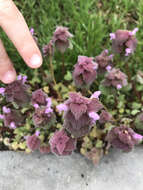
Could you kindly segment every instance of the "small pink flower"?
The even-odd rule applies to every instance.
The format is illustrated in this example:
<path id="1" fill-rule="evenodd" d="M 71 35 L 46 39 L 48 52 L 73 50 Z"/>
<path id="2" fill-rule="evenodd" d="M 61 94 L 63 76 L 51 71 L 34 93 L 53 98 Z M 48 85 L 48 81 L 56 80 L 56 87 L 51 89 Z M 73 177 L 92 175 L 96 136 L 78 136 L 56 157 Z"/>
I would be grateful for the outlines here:
<path id="1" fill-rule="evenodd" d="M 4 119 L 4 115 L 0 114 L 0 119 Z"/>
<path id="2" fill-rule="evenodd" d="M 6 106 L 2 106 L 4 107 L 2 108 L 4 113 L 10 113 L 11 112 L 10 108 L 7 108 Z"/>
<path id="3" fill-rule="evenodd" d="M 143 136 L 139 134 L 136 133 L 136 135 L 135 133 L 133 137 L 138 140 L 140 141 L 143 140 Z"/>
<path id="4" fill-rule="evenodd" d="M 16 128 L 15 122 L 11 122 L 9 127 L 13 129 L 17 129 Z"/>
<path id="5" fill-rule="evenodd" d="M 100 117 L 97 113 L 93 112 L 90 112 L 89 115 L 89 117 L 93 119 L 93 123 L 97 123 L 95 122 L 100 119 Z"/>
<path id="6" fill-rule="evenodd" d="M 47 107 L 45 111 L 46 115 L 47 114 L 53 113 L 53 109 L 49 107 Z"/>
<path id="7" fill-rule="evenodd" d="M 117 87 L 118 90 L 122 88 L 122 85 L 120 84 L 118 84 Z"/>
<path id="8" fill-rule="evenodd" d="M 52 99 L 50 98 L 46 98 L 47 106 L 47 107 L 51 107 L 52 105 Z"/>
<path id="9" fill-rule="evenodd" d="M 109 72 L 112 68 L 110 65 L 106 67 L 106 70 Z"/>
<path id="10" fill-rule="evenodd" d="M 0 88 L 0 93 L 3 97 L 4 96 L 5 90 L 5 88 Z"/>
<path id="11" fill-rule="evenodd" d="M 33 105 L 35 109 L 39 108 L 39 105 L 35 103 L 34 105 Z"/>
<path id="12" fill-rule="evenodd" d="M 134 30 L 130 32 L 131 37 L 132 36 L 136 35 L 136 32 L 138 32 L 138 28 L 135 28 Z"/>
<path id="13" fill-rule="evenodd" d="M 130 48 L 126 48 L 125 53 L 126 51 L 125 56 L 129 56 L 130 53 L 131 55 L 132 51 Z"/>
<path id="14" fill-rule="evenodd" d="M 110 33 L 110 40 L 112 40 L 116 38 L 116 37 L 115 33 Z"/>
<path id="15" fill-rule="evenodd" d="M 62 113 L 63 110 L 64 112 L 68 110 L 68 107 L 64 104 L 58 104 L 60 105 L 56 106 L 57 109 L 60 114 Z"/>
<path id="16" fill-rule="evenodd" d="M 34 28 L 32 28 L 31 27 L 30 32 L 33 36 L 35 32 L 34 33 Z"/>
<path id="17" fill-rule="evenodd" d="M 37 137 L 40 135 L 40 131 L 36 131 L 35 134 Z"/>
<path id="18" fill-rule="evenodd" d="M 98 99 L 101 94 L 101 91 L 97 91 L 93 93 L 90 98 L 92 99 L 93 98 L 97 98 Z"/>

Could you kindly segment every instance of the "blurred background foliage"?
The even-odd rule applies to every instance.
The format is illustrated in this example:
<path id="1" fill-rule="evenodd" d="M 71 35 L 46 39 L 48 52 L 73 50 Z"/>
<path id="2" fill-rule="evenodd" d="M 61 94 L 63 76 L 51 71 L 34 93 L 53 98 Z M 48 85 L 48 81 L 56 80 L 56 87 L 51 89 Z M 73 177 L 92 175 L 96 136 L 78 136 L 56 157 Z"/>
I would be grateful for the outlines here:
<path id="1" fill-rule="evenodd" d="M 29 28 L 33 27 L 37 35 L 40 49 L 45 44 L 49 42 L 56 27 L 56 26 L 61 25 L 69 27 L 70 32 L 74 34 L 73 43 L 73 50 L 68 50 L 65 55 L 65 63 L 67 70 L 71 70 L 76 62 L 78 55 L 97 56 L 103 49 L 110 49 L 109 33 L 114 32 L 118 29 L 126 29 L 131 30 L 136 27 L 140 28 L 138 34 L 137 32 L 138 46 L 135 54 L 130 61 L 130 67 L 133 67 L 133 73 L 138 69 L 142 69 L 143 49 L 142 47 L 143 43 L 143 34 L 142 30 L 143 26 L 143 0 L 112 0 L 108 1 L 102 0 L 42 0 L 14 0 L 14 1 L 24 16 Z M 1 30 L 0 35 L 2 39 L 9 55 L 15 64 L 17 71 L 28 75 L 30 79 L 33 77 L 34 72 L 26 66 L 14 47 L 10 41 L 5 34 Z M 62 62 L 61 54 L 56 53 L 55 58 L 54 65 L 56 72 L 57 78 L 61 78 L 60 74 Z M 116 63 L 124 72 L 124 68 L 117 58 Z M 42 69 L 48 69 L 46 60 L 44 62 Z"/>

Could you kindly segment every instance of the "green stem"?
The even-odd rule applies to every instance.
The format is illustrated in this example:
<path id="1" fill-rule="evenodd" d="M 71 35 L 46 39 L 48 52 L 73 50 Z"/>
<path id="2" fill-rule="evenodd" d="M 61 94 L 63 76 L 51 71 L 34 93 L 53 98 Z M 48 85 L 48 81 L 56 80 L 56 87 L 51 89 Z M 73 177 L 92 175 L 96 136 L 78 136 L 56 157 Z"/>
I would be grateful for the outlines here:
<path id="1" fill-rule="evenodd" d="M 52 77 L 52 79 L 54 83 L 54 85 L 57 85 L 54 73 L 54 69 L 53 65 L 52 61 L 53 63 L 53 58 L 51 54 L 49 57 L 50 69 Z M 62 100 L 61 99 L 61 96 L 58 90 L 57 91 L 58 99 Z"/>

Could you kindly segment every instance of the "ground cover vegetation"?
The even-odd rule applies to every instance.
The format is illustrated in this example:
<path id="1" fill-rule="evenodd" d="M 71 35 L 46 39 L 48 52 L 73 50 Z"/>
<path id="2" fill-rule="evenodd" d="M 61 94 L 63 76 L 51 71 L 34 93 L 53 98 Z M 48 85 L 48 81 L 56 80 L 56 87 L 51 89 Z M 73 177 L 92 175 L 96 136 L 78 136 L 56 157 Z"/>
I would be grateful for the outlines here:
<path id="1" fill-rule="evenodd" d="M 127 152 L 131 151 L 135 145 L 142 143 L 143 137 L 143 83 L 142 48 L 143 42 L 142 23 L 143 3 L 141 0 L 137 1 L 127 0 L 121 1 L 111 0 L 113 1 L 79 0 L 74 1 L 66 0 L 62 0 L 51 1 L 44 0 L 38 1 L 34 0 L 16 1 L 15 2 L 25 17 L 32 35 L 41 50 L 44 60 L 43 66 L 37 70 L 31 70 L 25 65 L 13 46 L 2 31 L 0 35 L 4 42 L 8 52 L 13 61 L 17 70 L 18 76 L 16 81 L 8 85 L 1 84 L 0 89 L 0 146 L 1 150 L 8 149 L 18 151 L 25 151 L 29 153 L 38 149 L 41 153 L 53 153 L 57 155 L 69 155 L 74 151 L 79 152 L 97 164 L 103 155 L 107 154 L 112 146 Z"/>

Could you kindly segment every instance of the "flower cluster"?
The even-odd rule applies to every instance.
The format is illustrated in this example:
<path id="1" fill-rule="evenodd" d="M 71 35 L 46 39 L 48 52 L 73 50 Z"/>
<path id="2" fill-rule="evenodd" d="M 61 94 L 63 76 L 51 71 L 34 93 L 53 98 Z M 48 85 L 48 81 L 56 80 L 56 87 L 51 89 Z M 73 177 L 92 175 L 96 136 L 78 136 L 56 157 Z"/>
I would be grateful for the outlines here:
<path id="1" fill-rule="evenodd" d="M 93 58 L 84 56 L 78 56 L 78 61 L 76 65 L 74 67 L 73 75 L 73 79 L 77 87 L 82 88 L 84 87 L 85 89 L 85 85 L 89 87 L 93 82 L 96 78 L 97 73 L 96 71 L 98 67 L 97 63 L 93 61 Z"/>
<path id="2" fill-rule="evenodd" d="M 69 39 L 73 37 L 73 35 L 69 32 L 67 27 L 59 26 L 58 26 L 55 31 L 53 35 L 53 39 L 52 40 L 55 45 L 56 48 L 62 53 L 63 53 L 67 50 L 66 49 L 70 47 L 70 43 Z"/>
<path id="3" fill-rule="evenodd" d="M 112 55 L 108 55 L 108 50 L 105 50 L 101 52 L 101 54 L 95 57 L 95 61 L 98 65 L 98 73 L 104 73 L 106 71 L 110 71 L 112 67 L 113 63 L 113 55 L 111 54 Z"/>
<path id="4" fill-rule="evenodd" d="M 117 148 L 121 149 L 126 152 L 127 152 L 131 151 L 134 146 L 135 145 L 139 143 L 139 142 L 143 140 L 143 136 L 140 135 L 136 133 L 129 127 L 122 125 L 123 126 L 112 128 L 111 131 L 108 133 L 107 138 L 108 142 L 112 144 L 111 145 Z"/>
<path id="5" fill-rule="evenodd" d="M 118 89 L 121 89 L 122 87 L 127 85 L 127 77 L 125 73 L 124 75 L 124 73 L 120 71 L 120 69 L 113 68 L 112 70 L 105 75 L 105 81 L 104 79 L 103 83 L 105 86 L 114 87 Z"/>
<path id="6" fill-rule="evenodd" d="M 122 54 L 126 56 L 128 56 L 134 52 L 136 48 L 137 44 L 137 40 L 135 36 L 135 35 L 138 30 L 136 27 L 133 31 L 123 30 L 118 30 L 114 33 L 112 33 L 110 34 L 110 38 L 112 41 L 112 48 L 115 53 Z"/>
<path id="7" fill-rule="evenodd" d="M 48 98 L 47 94 L 46 94 L 41 90 L 43 89 L 39 89 L 37 90 L 32 93 L 32 97 L 31 101 L 33 106 L 36 107 L 42 106 L 46 106 Z"/>
<path id="8" fill-rule="evenodd" d="M 63 130 L 58 131 L 57 130 L 51 138 L 49 142 L 50 144 L 52 153 L 54 153 L 58 155 L 69 155 L 71 154 L 74 149 L 75 151 L 76 145 L 76 140 L 68 136 L 66 132 L 62 129 Z"/>
<path id="9" fill-rule="evenodd" d="M 22 122 L 23 124 L 24 118 L 17 110 L 14 110 L 6 107 L 5 105 L 3 108 L 3 115 L 0 115 L 0 119 L 3 119 L 4 120 L 4 124 L 5 126 L 10 128 L 11 129 L 15 129 L 17 127 L 21 126 Z"/>
<path id="10" fill-rule="evenodd" d="M 30 103 L 30 96 L 28 92 L 29 86 L 25 84 L 25 83 L 27 79 L 27 77 L 26 76 L 22 77 L 20 74 L 18 77 L 18 80 L 15 81 L 10 84 L 7 85 L 5 89 L 3 89 L 3 94 L 5 95 L 7 103 L 8 102 L 14 102 L 19 106 L 23 106 L 29 103 Z"/>
<path id="11" fill-rule="evenodd" d="M 37 108 L 34 113 L 33 116 L 33 122 L 36 127 L 43 127 L 41 128 L 48 126 L 48 127 L 52 126 L 55 122 L 55 114 L 53 112 L 52 108 L 44 106 Z"/>
<path id="12" fill-rule="evenodd" d="M 62 106 L 58 107 L 60 112 L 63 110 L 64 112 L 64 128 L 68 130 L 72 135 L 77 138 L 85 135 L 89 132 L 91 128 L 96 122 L 96 121 L 100 119 L 100 117 L 97 112 L 99 112 L 103 107 L 102 103 L 100 102 L 98 98 L 95 98 L 92 95 L 92 98 L 88 98 L 84 97 L 79 93 L 72 92 L 69 94 L 69 98 Z M 95 96 L 97 97 L 97 95 Z"/>
<path id="13" fill-rule="evenodd" d="M 41 141 L 40 141 L 39 137 L 38 137 L 40 133 L 39 132 L 38 130 L 34 135 L 26 137 L 26 141 L 27 145 L 30 150 L 34 151 L 40 148 Z"/>

